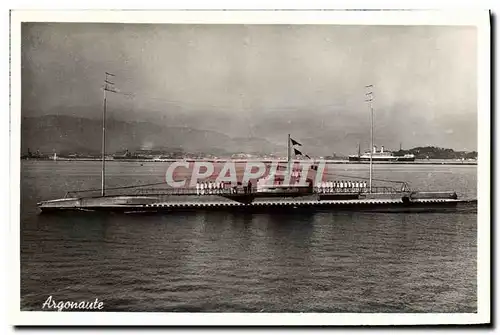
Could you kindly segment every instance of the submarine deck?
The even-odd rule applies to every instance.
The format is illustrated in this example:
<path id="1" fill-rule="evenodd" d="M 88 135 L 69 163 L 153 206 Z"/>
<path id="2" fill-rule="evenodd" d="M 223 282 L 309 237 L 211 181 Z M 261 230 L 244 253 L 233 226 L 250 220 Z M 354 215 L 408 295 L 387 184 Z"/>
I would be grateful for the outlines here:
<path id="1" fill-rule="evenodd" d="M 154 212 L 180 210 L 236 210 L 259 209 L 295 208 L 321 208 L 359 210 L 398 210 L 420 209 L 441 207 L 452 208 L 461 203 L 475 203 L 475 200 L 459 200 L 455 192 L 427 192 L 363 193 L 358 192 L 348 193 L 275 193 L 262 194 L 250 192 L 238 194 L 155 194 L 133 195 L 116 195 L 74 198 L 66 198 L 39 202 L 38 206 L 43 212 L 54 211 L 85 211 L 134 212 Z"/>

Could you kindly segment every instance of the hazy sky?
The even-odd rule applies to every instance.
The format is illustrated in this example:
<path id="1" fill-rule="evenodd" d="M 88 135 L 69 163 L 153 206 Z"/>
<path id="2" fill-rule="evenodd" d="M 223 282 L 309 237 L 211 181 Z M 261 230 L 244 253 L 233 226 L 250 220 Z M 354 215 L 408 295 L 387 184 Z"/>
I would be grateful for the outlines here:
<path id="1" fill-rule="evenodd" d="M 109 97 L 110 117 L 127 120 L 145 120 L 215 130 L 233 136 L 258 136 L 274 140 L 284 132 L 298 133 L 302 136 L 324 138 L 320 145 L 327 145 L 330 133 L 344 131 L 346 137 L 350 134 L 369 134 L 369 109 L 364 101 L 365 85 L 374 84 L 377 133 L 394 147 L 404 142 L 405 146 L 432 145 L 471 150 L 476 150 L 477 116 L 476 31 L 474 27 L 409 26 L 245 25 L 152 25 L 41 23 L 24 23 L 22 33 L 22 116 L 57 114 L 76 115 L 95 118 L 102 114 L 102 86 L 105 71 L 115 73 L 116 89 L 135 96 L 114 95 Z M 357 146 L 357 141 L 350 139 L 349 150 Z"/>

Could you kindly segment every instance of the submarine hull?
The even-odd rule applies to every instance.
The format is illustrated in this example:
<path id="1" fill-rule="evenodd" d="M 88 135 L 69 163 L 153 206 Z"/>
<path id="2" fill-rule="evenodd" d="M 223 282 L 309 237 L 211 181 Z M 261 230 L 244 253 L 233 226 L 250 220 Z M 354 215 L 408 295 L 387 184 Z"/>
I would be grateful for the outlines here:
<path id="1" fill-rule="evenodd" d="M 474 203 L 474 201 L 458 200 L 454 192 L 415 192 L 407 194 L 314 194 L 304 195 L 298 194 L 292 197 L 288 194 L 283 196 L 260 194 L 246 194 L 226 196 L 222 195 L 187 195 L 183 196 L 165 195 L 135 196 L 113 196 L 60 199 L 40 202 L 37 207 L 43 212 L 84 212 L 88 211 L 138 213 L 146 213 L 169 212 L 183 210 L 225 210 L 232 211 L 251 210 L 300 209 L 320 209 L 362 211 L 401 212 L 428 210 L 438 208 L 447 208 L 451 209 L 462 203 Z"/>

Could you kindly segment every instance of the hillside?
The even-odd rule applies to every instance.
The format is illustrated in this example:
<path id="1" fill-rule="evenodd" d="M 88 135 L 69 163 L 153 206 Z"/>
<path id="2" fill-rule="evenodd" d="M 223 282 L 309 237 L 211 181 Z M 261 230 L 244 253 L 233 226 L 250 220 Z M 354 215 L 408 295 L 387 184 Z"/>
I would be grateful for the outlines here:
<path id="1" fill-rule="evenodd" d="M 286 152 L 285 148 L 261 138 L 232 138 L 226 135 L 213 131 L 200 130 L 188 127 L 176 127 L 148 122 L 127 122 L 110 119 L 106 123 L 107 135 L 107 151 L 111 153 L 122 151 L 127 149 L 131 151 L 152 149 L 177 150 L 181 149 L 185 152 L 201 153 L 209 153 L 217 155 L 242 152 L 253 153 Z M 89 154 L 97 154 L 101 152 L 102 124 L 100 120 L 58 115 L 48 115 L 39 117 L 23 117 L 21 124 L 21 153 L 27 153 L 29 148 L 32 152 L 38 150 L 43 153 L 49 153 L 56 152 L 60 154 L 76 153 Z"/>
<path id="2" fill-rule="evenodd" d="M 410 154 L 414 154 L 417 159 L 477 159 L 477 152 L 475 151 L 470 152 L 462 151 L 455 151 L 452 149 L 435 147 L 433 146 L 429 146 L 425 147 L 418 147 L 407 150 L 400 150 L 395 153 L 399 155 Z"/>

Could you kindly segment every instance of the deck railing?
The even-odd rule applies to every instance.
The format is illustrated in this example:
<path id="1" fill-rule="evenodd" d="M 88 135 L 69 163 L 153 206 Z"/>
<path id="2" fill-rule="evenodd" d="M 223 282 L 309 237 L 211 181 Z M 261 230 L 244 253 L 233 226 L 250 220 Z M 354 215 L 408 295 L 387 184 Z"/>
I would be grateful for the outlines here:
<path id="1" fill-rule="evenodd" d="M 150 185 L 138 186 L 108 188 L 106 194 L 107 196 L 128 195 L 198 195 L 222 195 L 247 194 L 263 194 L 255 187 L 249 188 L 240 186 L 236 187 L 228 187 L 220 189 L 207 189 L 185 188 L 145 187 Z M 314 187 L 311 194 L 368 194 L 370 189 L 353 187 L 349 188 L 328 188 Z M 388 186 L 374 186 L 371 193 L 379 193 L 388 194 L 401 193 L 409 191 L 409 187 L 403 187 L 400 189 Z M 95 196 L 100 196 L 101 189 L 84 190 L 72 191 L 67 192 L 65 198 L 72 197 Z M 290 187 L 289 189 L 283 188 L 268 192 L 270 193 L 289 194 L 295 194 L 300 193 L 304 194 L 311 193 L 308 188 L 298 188 Z"/>
<path id="2" fill-rule="evenodd" d="M 335 193 L 369 193 L 369 189 L 367 188 L 359 188 L 355 187 L 347 188 L 320 188 L 318 187 L 314 189 L 316 193 L 324 194 Z M 398 190 L 392 187 L 386 186 L 379 186 L 375 187 L 372 187 L 372 189 L 371 193 L 400 193 L 406 191 L 402 189 Z"/>

